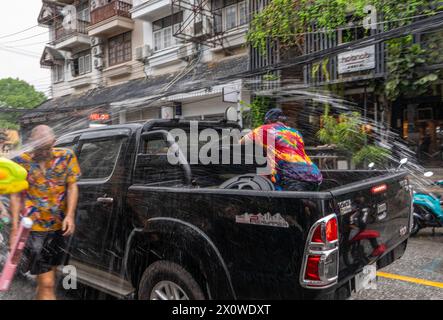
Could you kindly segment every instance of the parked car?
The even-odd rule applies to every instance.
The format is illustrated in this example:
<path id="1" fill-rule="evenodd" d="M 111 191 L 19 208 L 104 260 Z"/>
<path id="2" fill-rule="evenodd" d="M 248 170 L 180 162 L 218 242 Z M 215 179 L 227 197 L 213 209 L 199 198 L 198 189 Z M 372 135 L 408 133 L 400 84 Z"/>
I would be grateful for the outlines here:
<path id="1" fill-rule="evenodd" d="M 151 120 L 144 124 L 126 124 L 81 130 L 62 136 L 56 146 L 72 148 L 78 156 L 82 172 L 76 230 L 70 244 L 68 263 L 77 267 L 78 282 L 119 298 L 156 299 L 340 299 L 349 297 L 353 291 L 369 287 L 375 280 L 375 271 L 400 258 L 406 249 L 412 221 L 411 194 L 406 171 L 338 170 L 322 171 L 325 178 L 320 191 L 312 192 L 274 191 L 272 183 L 256 174 L 257 165 L 255 159 L 251 165 L 242 157 L 242 164 L 193 164 L 171 135 L 170 130 L 180 128 L 187 132 L 191 123 L 183 120 Z M 238 128 L 237 123 L 200 121 L 198 130 Z M 167 148 L 186 160 L 174 165 L 168 160 Z"/>

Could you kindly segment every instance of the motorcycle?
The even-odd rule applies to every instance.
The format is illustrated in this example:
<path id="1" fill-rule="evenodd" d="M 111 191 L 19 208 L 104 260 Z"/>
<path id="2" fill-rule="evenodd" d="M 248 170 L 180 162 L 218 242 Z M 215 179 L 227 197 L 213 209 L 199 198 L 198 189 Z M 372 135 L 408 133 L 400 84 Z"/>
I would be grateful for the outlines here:
<path id="1" fill-rule="evenodd" d="M 443 227 L 443 201 L 440 195 L 436 195 L 430 192 L 423 190 L 418 189 L 413 191 L 413 224 L 411 232 L 412 236 L 416 235 L 419 231 L 421 229 L 428 227 L 436 228 L 437 227 Z M 443 188 L 443 180 L 434 181 L 434 185 L 438 186 Z M 433 174 L 430 172 L 425 173 L 425 177 L 429 177 Z"/>

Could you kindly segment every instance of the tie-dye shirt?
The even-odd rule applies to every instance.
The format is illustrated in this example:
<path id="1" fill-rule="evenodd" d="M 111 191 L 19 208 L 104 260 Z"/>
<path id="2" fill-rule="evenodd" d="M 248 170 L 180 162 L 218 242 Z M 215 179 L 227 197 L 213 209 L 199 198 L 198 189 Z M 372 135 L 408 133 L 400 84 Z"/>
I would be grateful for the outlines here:
<path id="1" fill-rule="evenodd" d="M 282 176 L 304 181 L 320 183 L 323 179 L 320 171 L 317 166 L 313 163 L 306 153 L 303 139 L 300 132 L 279 122 L 275 123 L 267 124 L 261 126 L 248 133 L 245 138 L 250 139 L 268 149 L 268 160 L 273 168 L 271 174 L 271 180 L 277 184 Z M 273 139 L 275 144 L 269 143 L 268 139 Z"/>
<path id="2" fill-rule="evenodd" d="M 24 153 L 13 159 L 17 163 L 23 166 L 28 172 L 29 189 L 23 192 L 24 196 L 25 206 L 23 215 L 31 218 L 34 222 L 32 229 L 34 231 L 55 231 L 61 229 L 67 205 L 66 197 L 67 191 L 67 184 L 76 182 L 80 175 L 80 170 L 76 156 L 70 149 L 52 148 L 52 159 L 45 162 L 45 174 L 41 169 L 38 162 L 34 161 L 30 153 Z"/>

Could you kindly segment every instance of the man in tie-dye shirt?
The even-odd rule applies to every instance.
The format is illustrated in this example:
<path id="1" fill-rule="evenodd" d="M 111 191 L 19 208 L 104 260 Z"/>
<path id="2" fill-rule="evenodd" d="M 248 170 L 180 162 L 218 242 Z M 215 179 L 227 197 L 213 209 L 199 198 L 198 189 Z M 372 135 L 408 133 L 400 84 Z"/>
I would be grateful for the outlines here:
<path id="1" fill-rule="evenodd" d="M 265 116 L 265 124 L 255 129 L 242 138 L 241 143 L 248 141 L 253 141 L 267 149 L 267 154 L 268 164 L 271 168 L 270 179 L 276 185 L 277 189 L 292 191 L 312 191 L 317 190 L 319 185 L 322 181 L 322 175 L 317 166 L 311 160 L 306 153 L 304 147 L 304 142 L 301 133 L 285 124 L 287 119 L 280 109 L 275 108 L 268 111 Z"/>

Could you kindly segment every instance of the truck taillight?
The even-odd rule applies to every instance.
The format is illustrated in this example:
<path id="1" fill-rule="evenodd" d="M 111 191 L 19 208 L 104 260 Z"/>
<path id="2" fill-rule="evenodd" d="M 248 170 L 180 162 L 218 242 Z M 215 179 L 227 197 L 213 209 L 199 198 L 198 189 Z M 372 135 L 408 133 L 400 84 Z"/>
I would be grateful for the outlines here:
<path id="1" fill-rule="evenodd" d="M 335 217 L 331 219 L 326 223 L 326 238 L 328 242 L 338 241 L 338 229 L 337 218 Z"/>
<path id="2" fill-rule="evenodd" d="M 309 255 L 307 261 L 307 263 L 305 273 L 305 278 L 311 280 L 319 281 L 320 279 L 319 274 L 319 270 L 320 256 L 318 255 Z"/>
<path id="3" fill-rule="evenodd" d="M 331 214 L 319 220 L 311 227 L 306 244 L 300 277 L 301 286 L 308 288 L 315 288 L 320 289 L 329 287 L 337 283 L 338 275 L 338 263 L 339 259 L 338 250 L 338 222 L 336 214 Z"/>

